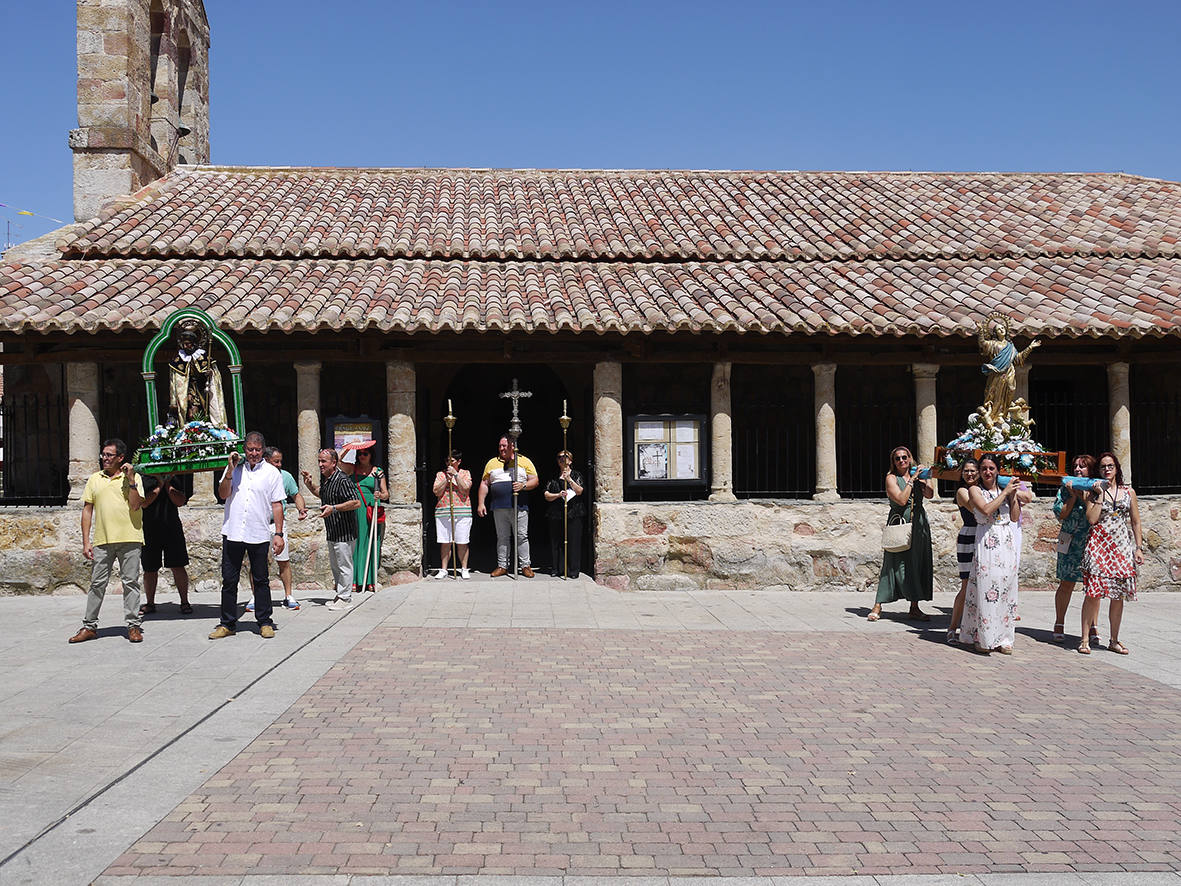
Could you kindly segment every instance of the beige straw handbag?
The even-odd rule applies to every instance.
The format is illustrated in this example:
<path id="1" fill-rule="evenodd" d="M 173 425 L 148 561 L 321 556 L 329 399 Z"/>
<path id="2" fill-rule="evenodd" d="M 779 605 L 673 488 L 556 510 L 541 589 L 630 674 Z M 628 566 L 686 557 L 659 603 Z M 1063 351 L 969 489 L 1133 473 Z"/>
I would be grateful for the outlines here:
<path id="1" fill-rule="evenodd" d="M 882 532 L 882 549 L 886 552 L 902 552 L 907 550 L 911 547 L 912 522 L 904 522 L 902 516 L 897 514 L 889 519 Z M 899 522 L 891 522 L 895 520 Z"/>

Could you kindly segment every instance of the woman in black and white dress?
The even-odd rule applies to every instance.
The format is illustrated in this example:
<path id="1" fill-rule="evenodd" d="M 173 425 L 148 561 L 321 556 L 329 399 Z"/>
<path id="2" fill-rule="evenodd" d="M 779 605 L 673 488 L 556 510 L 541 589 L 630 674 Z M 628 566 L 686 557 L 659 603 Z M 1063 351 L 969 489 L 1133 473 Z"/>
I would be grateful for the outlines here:
<path id="1" fill-rule="evenodd" d="M 956 492 L 956 500 L 963 523 L 962 527 L 957 537 L 957 559 L 959 575 L 961 579 L 961 587 L 954 601 L 947 636 L 948 644 L 958 642 L 959 629 L 962 618 L 966 591 L 975 552 L 975 542 L 977 522 L 971 504 L 969 490 L 979 481 L 979 466 L 975 458 L 969 458 L 962 463 L 960 484 Z"/>

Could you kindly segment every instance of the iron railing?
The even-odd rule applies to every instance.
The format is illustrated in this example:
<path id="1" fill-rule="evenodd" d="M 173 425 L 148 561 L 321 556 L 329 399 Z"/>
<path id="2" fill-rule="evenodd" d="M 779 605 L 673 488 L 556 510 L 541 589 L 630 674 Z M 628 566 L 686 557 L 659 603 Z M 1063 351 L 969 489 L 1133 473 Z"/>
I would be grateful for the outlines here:
<path id="1" fill-rule="evenodd" d="M 3 466 L 0 472 L 0 505 L 54 506 L 64 504 L 69 494 L 68 468 L 68 400 L 60 395 L 27 394 L 4 397 L 0 402 L 0 450 L 3 456 Z M 99 469 L 96 454 L 95 470 Z"/>
<path id="2" fill-rule="evenodd" d="M 916 445 L 916 422 L 913 379 L 908 371 L 892 367 L 869 367 L 841 366 L 837 373 L 836 408 L 837 467 L 838 491 L 842 497 L 871 498 L 885 497 L 883 482 L 889 467 L 889 454 L 892 446 L 905 445 L 913 450 Z"/>
<path id="3" fill-rule="evenodd" d="M 1134 387 L 1130 412 L 1133 472 L 1132 483 L 1138 494 L 1181 494 L 1181 469 L 1177 457 L 1177 442 L 1181 437 L 1181 397 L 1174 393 L 1155 393 L 1150 397 L 1138 398 L 1137 393 L 1150 394 L 1148 390 L 1138 391 Z"/>
<path id="4" fill-rule="evenodd" d="M 1030 389 L 1030 414 L 1036 423 L 1033 432 L 1034 438 L 1048 449 L 1066 451 L 1068 460 L 1080 453 L 1096 455 L 1109 448 L 1110 432 L 1106 379 L 1103 367 L 1080 367 L 1072 384 L 1061 380 L 1042 381 L 1031 378 Z"/>

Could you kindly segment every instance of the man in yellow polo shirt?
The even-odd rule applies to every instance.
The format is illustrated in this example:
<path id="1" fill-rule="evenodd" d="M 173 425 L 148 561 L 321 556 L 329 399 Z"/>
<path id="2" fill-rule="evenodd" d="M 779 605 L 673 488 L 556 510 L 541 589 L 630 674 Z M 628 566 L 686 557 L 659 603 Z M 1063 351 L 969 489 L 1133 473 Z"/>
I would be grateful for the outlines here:
<path id="1" fill-rule="evenodd" d="M 133 643 L 143 642 L 140 611 L 141 549 L 143 544 L 142 509 L 144 494 L 141 479 L 127 460 L 128 448 L 123 440 L 115 438 L 104 441 L 101 452 L 101 470 L 90 476 L 84 490 L 81 526 L 84 558 L 93 561 L 92 579 L 81 629 L 68 640 L 72 644 L 97 639 L 98 616 L 115 561 L 119 563 L 128 640 Z"/>
<path id="2" fill-rule="evenodd" d="M 487 461 L 478 491 L 478 514 L 482 517 L 492 510 L 497 536 L 497 567 L 491 574 L 491 578 L 506 575 L 510 566 L 514 516 L 516 521 L 517 555 L 522 574 L 527 578 L 535 576 L 531 567 L 528 531 L 528 498 L 526 493 L 536 488 L 539 482 L 537 471 L 531 460 L 516 452 L 513 439 L 506 434 L 498 439 L 498 456 Z M 516 493 L 518 508 L 514 515 L 514 493 Z"/>

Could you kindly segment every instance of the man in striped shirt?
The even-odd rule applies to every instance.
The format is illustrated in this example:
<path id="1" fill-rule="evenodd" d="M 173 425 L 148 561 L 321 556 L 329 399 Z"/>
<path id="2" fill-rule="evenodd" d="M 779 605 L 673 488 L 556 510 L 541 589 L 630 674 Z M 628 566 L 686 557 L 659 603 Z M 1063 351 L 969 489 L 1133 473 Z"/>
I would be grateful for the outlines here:
<path id="1" fill-rule="evenodd" d="M 335 597 L 326 607 L 335 611 L 348 609 L 352 602 L 353 570 L 353 548 L 357 535 L 357 517 L 352 512 L 362 506 L 354 483 L 340 470 L 338 455 L 334 449 L 322 449 L 317 456 L 322 481 L 317 485 L 308 470 L 301 471 L 303 479 L 311 493 L 321 499 L 320 517 L 324 520 L 328 544 L 329 562 L 335 584 Z"/>

